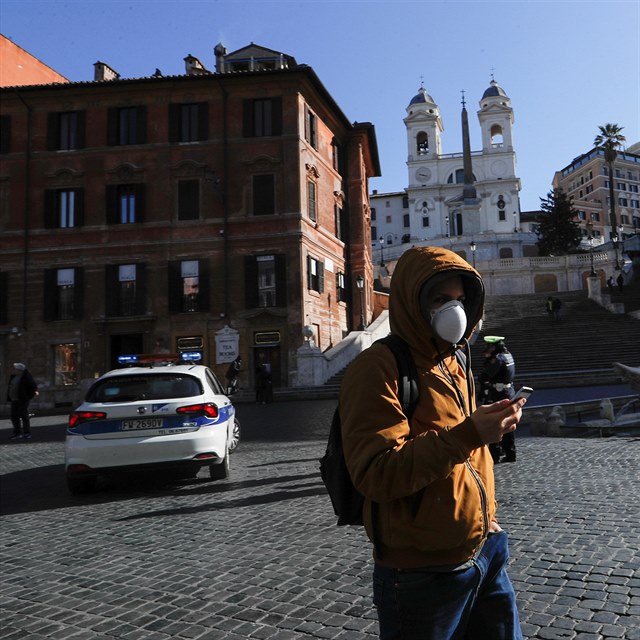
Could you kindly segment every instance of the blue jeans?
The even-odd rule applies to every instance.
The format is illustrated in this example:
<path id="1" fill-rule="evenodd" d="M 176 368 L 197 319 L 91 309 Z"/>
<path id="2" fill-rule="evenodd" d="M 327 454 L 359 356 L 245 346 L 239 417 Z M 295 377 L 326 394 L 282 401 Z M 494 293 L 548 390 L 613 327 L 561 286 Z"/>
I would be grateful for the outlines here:
<path id="1" fill-rule="evenodd" d="M 375 565 L 373 576 L 374 584 L 374 603 L 377 608 L 380 627 L 380 640 L 522 640 L 522 636 L 514 590 L 505 569 L 509 558 L 507 536 L 505 532 L 489 534 L 480 554 L 467 569 L 453 572 L 437 572 L 425 570 L 398 570 Z"/>

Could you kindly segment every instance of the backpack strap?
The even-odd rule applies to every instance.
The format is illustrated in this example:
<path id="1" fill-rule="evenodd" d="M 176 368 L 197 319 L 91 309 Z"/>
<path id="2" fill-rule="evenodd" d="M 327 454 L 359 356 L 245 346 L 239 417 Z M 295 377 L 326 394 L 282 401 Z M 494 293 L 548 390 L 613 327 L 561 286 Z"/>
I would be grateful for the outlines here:
<path id="1" fill-rule="evenodd" d="M 417 370 L 409 347 L 405 341 L 400 337 L 394 334 L 390 334 L 385 337 L 378 340 L 375 342 L 384 344 L 389 348 L 395 357 L 399 372 L 399 398 L 403 411 L 408 420 L 411 416 L 419 398 L 419 387 Z"/>

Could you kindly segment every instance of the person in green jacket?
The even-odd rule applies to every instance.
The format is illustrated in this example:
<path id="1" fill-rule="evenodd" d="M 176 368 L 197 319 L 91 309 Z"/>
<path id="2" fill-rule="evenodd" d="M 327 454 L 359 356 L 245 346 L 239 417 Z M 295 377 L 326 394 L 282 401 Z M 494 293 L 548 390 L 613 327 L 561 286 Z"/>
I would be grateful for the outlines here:
<path id="1" fill-rule="evenodd" d="M 391 332 L 402 338 L 410 348 L 420 381 L 420 396 L 409 423 L 404 415 L 398 397 L 398 370 L 394 356 L 384 344 L 375 344 L 357 357 L 345 372 L 339 400 L 345 460 L 354 485 L 365 497 L 363 519 L 369 538 L 374 544 L 373 596 L 378 613 L 381 640 L 444 640 L 451 638 L 518 640 L 522 638 L 514 591 L 506 571 L 508 556 L 507 535 L 497 523 L 493 463 L 487 445 L 516 430 L 524 400 L 511 405 L 509 399 L 476 408 L 474 386 L 469 364 L 468 339 L 483 316 L 484 286 L 478 272 L 454 252 L 437 247 L 414 247 L 405 252 L 398 262 L 391 281 L 389 316 Z M 455 355 L 462 348 L 466 358 Z"/>

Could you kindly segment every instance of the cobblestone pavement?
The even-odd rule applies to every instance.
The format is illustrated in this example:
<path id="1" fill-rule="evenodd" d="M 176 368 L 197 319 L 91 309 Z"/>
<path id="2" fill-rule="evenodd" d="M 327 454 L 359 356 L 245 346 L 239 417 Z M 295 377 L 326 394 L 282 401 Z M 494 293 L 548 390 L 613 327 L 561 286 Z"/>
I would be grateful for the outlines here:
<path id="1" fill-rule="evenodd" d="M 0 606 L 3 610 L 2 639 L 238 640 L 251 638 L 281 640 L 324 638 L 340 640 L 376 638 L 377 624 L 371 602 L 369 546 L 359 528 L 337 528 L 330 505 L 319 479 L 317 460 L 322 453 L 334 400 L 238 406 L 244 439 L 232 459 L 231 481 L 214 483 L 204 478 L 167 484 L 158 477 L 104 482 L 92 496 L 74 497 L 67 493 L 63 476 L 64 416 L 34 418 L 33 441 L 9 442 L 9 421 L 0 420 L 0 457 L 2 488 Z M 524 636 L 531 639 L 640 639 L 640 438 L 549 439 L 518 437 L 519 462 L 496 467 L 501 522 L 511 535 L 511 574 L 519 599 Z"/>

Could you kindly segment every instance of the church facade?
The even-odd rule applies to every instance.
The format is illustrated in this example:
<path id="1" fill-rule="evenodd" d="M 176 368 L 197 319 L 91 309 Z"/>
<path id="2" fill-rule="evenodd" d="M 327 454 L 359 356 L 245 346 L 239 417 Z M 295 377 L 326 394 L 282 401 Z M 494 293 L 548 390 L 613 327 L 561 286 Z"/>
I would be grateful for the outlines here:
<path id="1" fill-rule="evenodd" d="M 404 121 L 406 129 L 408 182 L 405 190 L 391 193 L 373 193 L 370 198 L 372 208 L 372 237 L 374 254 L 380 263 L 396 258 L 410 246 L 424 243 L 449 247 L 469 259 L 489 259 L 519 257 L 536 254 L 531 233 L 523 234 L 520 223 L 519 193 L 522 185 L 516 171 L 516 156 L 513 139 L 514 114 L 510 98 L 493 79 L 480 100 L 477 115 L 481 130 L 481 150 L 471 151 L 467 109 L 463 98 L 461 119 L 463 150 L 455 153 L 443 153 L 444 124 L 438 105 L 422 86 L 407 106 Z"/>

